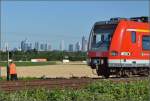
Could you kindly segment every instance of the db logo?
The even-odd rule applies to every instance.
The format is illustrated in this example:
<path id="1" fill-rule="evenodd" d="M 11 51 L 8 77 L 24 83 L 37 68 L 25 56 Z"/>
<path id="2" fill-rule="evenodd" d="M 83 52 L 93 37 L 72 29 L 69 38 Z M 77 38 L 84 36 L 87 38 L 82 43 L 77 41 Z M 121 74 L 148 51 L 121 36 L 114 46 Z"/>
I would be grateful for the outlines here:
<path id="1" fill-rule="evenodd" d="M 146 53 L 142 53 L 142 56 L 150 56 L 150 54 Z"/>

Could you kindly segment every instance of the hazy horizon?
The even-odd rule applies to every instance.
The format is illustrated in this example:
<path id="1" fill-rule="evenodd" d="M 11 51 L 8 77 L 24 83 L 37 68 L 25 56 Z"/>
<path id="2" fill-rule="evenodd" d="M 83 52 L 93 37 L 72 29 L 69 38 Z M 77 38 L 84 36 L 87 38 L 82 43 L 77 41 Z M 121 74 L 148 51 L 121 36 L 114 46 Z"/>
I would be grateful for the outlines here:
<path id="1" fill-rule="evenodd" d="M 85 36 L 87 40 L 92 26 L 96 21 L 104 20 L 108 20 L 113 17 L 125 17 L 129 18 L 130 17 L 145 16 L 149 16 L 149 2 L 148 0 L 138 1 L 132 0 L 134 1 L 121 1 L 117 0 L 115 1 L 1 1 L 1 24 L 2 44 L 2 48 L 4 47 L 4 43 L 8 43 L 10 48 L 12 48 L 20 46 L 20 42 L 25 39 L 29 40 L 29 42 L 33 43 L 38 41 L 40 43 L 49 43 L 51 44 L 53 49 L 59 49 L 59 45 L 62 40 L 64 40 L 65 45 L 65 49 L 68 49 L 68 45 L 70 44 L 74 44 L 79 41 L 81 42 L 82 35 L 83 36 Z"/>

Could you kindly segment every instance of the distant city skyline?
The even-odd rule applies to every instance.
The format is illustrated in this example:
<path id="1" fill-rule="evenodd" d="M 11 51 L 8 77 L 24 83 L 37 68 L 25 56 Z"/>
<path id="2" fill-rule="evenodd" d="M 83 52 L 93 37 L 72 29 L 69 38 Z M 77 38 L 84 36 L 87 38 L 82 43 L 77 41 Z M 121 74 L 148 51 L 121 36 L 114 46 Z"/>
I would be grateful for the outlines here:
<path id="1" fill-rule="evenodd" d="M 75 45 L 73 47 L 79 46 L 80 50 L 84 48 L 83 46 L 82 48 L 82 37 L 84 36 L 87 40 L 91 29 L 93 25 L 96 21 L 104 20 L 108 20 L 113 17 L 124 17 L 128 18 L 130 17 L 145 16 L 149 16 L 149 7 L 150 1 L 148 0 L 138 1 L 134 0 L 128 1 L 130 0 L 124 1 L 120 0 L 112 1 L 55 1 L 20 1 L 3 1 L 5 0 L 1 1 L 1 30 L 2 38 L 1 36 L 2 41 L 1 48 L 5 49 L 5 44 L 7 43 L 10 48 L 10 49 L 17 48 L 21 45 L 20 44 L 22 40 L 28 39 L 32 45 L 32 47 L 35 42 L 44 43 L 49 43 L 51 44 L 51 48 L 59 50 L 61 41 L 64 40 L 64 49 L 62 50 L 68 50 L 69 45 L 71 44 Z"/>
<path id="2" fill-rule="evenodd" d="M 31 43 L 26 39 L 27 40 L 22 40 L 20 46 L 19 46 L 18 47 L 18 49 L 17 47 L 14 49 L 17 49 L 20 51 L 26 51 L 30 50 L 43 51 L 51 51 L 52 49 L 51 44 L 49 43 L 43 43 L 37 42 Z M 19 47 L 22 47 L 20 48 L 19 48 Z"/>
<path id="3" fill-rule="evenodd" d="M 7 42 L 6 44 L 5 42 L 5 47 L 1 50 L 3 51 L 7 51 L 5 50 L 9 48 L 10 52 L 11 51 L 28 51 L 32 50 L 39 51 L 55 51 L 53 50 L 61 51 L 65 51 L 72 52 L 79 51 L 86 52 L 87 50 L 87 45 L 88 43 L 86 38 L 84 37 L 86 36 L 82 36 L 81 39 L 81 41 L 77 41 L 76 43 L 69 43 L 67 47 L 63 46 L 66 44 L 64 40 L 63 39 L 59 45 L 59 49 L 56 49 L 52 48 L 52 44 L 50 43 L 41 43 L 37 41 L 36 41 L 32 43 L 27 38 L 21 41 L 19 46 L 17 46 L 12 49 L 10 49 Z"/>

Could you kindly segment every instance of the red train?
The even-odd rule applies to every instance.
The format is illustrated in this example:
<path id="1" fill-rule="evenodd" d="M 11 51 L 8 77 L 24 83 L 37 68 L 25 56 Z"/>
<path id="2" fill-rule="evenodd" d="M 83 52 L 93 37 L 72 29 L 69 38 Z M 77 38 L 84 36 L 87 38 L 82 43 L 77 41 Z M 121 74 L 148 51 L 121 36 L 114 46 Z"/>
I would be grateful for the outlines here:
<path id="1" fill-rule="evenodd" d="M 108 21 L 104 21 L 96 22 L 93 27 L 90 34 L 88 46 L 88 53 L 87 51 L 88 57 L 88 63 L 91 67 L 92 69 L 96 69 L 98 75 L 101 75 L 107 78 L 110 76 L 108 75 L 114 74 L 117 76 L 128 76 L 140 74 L 141 75 L 149 75 L 150 71 L 150 21 L 149 17 L 135 17 L 133 18 L 112 18 Z"/>

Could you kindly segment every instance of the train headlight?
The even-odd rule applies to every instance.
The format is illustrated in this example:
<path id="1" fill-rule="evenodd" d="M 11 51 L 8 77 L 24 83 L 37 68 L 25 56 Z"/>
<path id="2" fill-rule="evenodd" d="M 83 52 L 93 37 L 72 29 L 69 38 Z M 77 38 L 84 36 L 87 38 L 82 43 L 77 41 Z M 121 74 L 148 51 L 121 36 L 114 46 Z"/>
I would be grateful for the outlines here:
<path id="1" fill-rule="evenodd" d="M 111 51 L 111 56 L 118 56 L 118 52 L 116 51 Z"/>

